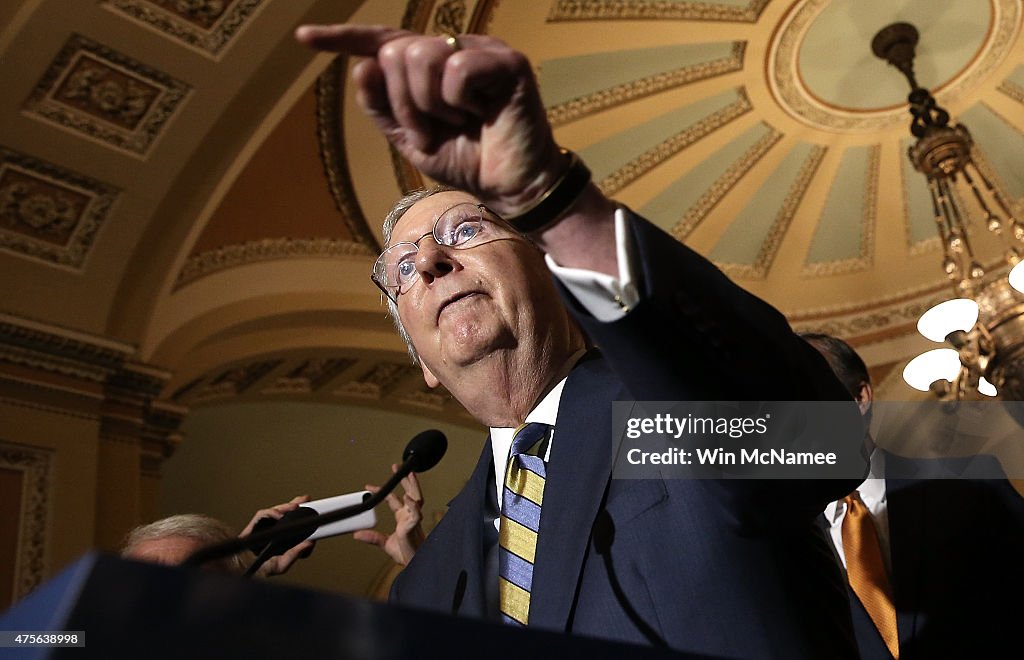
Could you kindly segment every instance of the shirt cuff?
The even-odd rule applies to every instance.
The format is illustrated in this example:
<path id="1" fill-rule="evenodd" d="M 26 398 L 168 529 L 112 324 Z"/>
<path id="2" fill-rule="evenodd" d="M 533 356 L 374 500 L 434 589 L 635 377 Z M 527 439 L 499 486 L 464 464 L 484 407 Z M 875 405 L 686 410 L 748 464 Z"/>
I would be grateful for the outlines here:
<path id="1" fill-rule="evenodd" d="M 634 249 L 628 227 L 628 221 L 624 210 L 620 207 L 615 210 L 615 227 L 616 251 L 619 273 L 618 277 L 584 269 L 560 267 L 549 255 L 545 255 L 546 264 L 552 272 L 587 311 L 599 322 L 612 322 L 623 318 L 640 300 L 639 293 L 634 283 Z"/>

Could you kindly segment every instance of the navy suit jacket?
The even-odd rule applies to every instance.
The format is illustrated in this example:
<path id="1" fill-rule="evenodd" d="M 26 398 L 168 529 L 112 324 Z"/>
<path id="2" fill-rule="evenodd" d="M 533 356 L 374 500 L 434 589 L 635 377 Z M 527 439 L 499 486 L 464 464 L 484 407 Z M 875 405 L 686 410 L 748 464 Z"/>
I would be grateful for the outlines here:
<path id="1" fill-rule="evenodd" d="M 826 503 L 856 487 L 856 482 L 814 481 L 612 480 L 611 402 L 615 400 L 841 400 L 850 398 L 817 352 L 794 335 L 779 312 L 734 285 L 716 267 L 642 219 L 630 223 L 642 271 L 642 302 L 620 321 L 598 324 L 566 293 L 567 303 L 603 354 L 584 358 L 570 374 L 562 394 L 547 473 L 531 599 L 530 626 L 639 643 L 652 643 L 714 656 L 772 658 L 839 658 L 856 656 L 845 589 L 826 540 L 815 520 Z M 468 483 L 393 587 L 393 602 L 470 616 L 485 616 L 485 570 L 485 500 L 495 492 L 490 445 L 486 446 Z"/>
<path id="2" fill-rule="evenodd" d="M 886 478 L 891 567 L 901 659 L 934 658 L 998 657 L 1024 652 L 1020 615 L 1024 608 L 1005 605 L 1021 599 L 1024 592 L 1024 501 L 1006 480 L 953 478 L 965 462 L 954 459 L 910 459 L 886 454 L 886 474 L 898 474 L 900 478 Z M 850 597 L 856 636 L 863 658 L 892 658 L 858 597 L 850 590 Z M 945 478 L 923 478 L 936 475 L 936 470 L 946 472 Z"/>

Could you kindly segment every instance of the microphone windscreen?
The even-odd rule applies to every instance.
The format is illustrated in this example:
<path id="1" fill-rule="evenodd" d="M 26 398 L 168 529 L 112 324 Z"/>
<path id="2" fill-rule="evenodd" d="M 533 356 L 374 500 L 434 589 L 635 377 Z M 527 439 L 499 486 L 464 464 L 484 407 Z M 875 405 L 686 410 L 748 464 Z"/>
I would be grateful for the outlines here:
<path id="1" fill-rule="evenodd" d="M 447 438 L 441 431 L 434 429 L 421 432 L 408 443 L 403 455 L 403 462 L 409 462 L 410 470 L 418 473 L 427 471 L 436 465 L 445 454 L 447 447 Z"/>

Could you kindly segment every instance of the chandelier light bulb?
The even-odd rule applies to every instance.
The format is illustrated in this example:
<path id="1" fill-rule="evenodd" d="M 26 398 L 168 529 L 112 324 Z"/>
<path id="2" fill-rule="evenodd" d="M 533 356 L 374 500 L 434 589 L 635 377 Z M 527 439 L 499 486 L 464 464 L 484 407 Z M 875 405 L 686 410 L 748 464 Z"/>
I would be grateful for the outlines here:
<path id="1" fill-rule="evenodd" d="M 1024 261 L 1020 262 L 1010 270 L 1008 278 L 1011 286 L 1018 291 L 1024 293 Z"/>
<path id="2" fill-rule="evenodd" d="M 952 383 L 961 369 L 961 364 L 958 353 L 954 349 L 942 348 L 928 351 L 916 357 L 908 363 L 903 372 L 903 379 L 913 388 L 923 392 L 928 392 L 931 384 L 938 380 L 946 380 Z"/>
<path id="3" fill-rule="evenodd" d="M 963 241 L 961 236 L 958 232 L 954 231 L 950 233 L 948 244 L 950 251 L 957 253 L 961 252 L 963 248 Z"/>
<path id="4" fill-rule="evenodd" d="M 967 332 L 973 328 L 978 319 L 979 309 L 977 302 L 967 298 L 958 298 L 941 302 L 924 313 L 918 321 L 917 328 L 922 335 L 932 341 L 941 343 L 945 341 L 946 336 L 955 331 L 960 330 Z M 1020 271 L 1020 275 L 1024 280 L 1024 271 Z"/>

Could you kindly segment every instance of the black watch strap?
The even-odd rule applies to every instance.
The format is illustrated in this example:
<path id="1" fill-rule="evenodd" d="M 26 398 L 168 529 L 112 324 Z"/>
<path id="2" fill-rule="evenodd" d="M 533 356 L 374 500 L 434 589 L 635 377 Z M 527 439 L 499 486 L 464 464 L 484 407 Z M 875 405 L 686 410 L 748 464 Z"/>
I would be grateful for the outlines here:
<path id="1" fill-rule="evenodd" d="M 557 221 L 572 206 L 591 180 L 591 172 L 575 152 L 563 149 L 562 153 L 569 156 L 570 162 L 567 171 L 532 206 L 514 216 L 504 218 L 522 233 L 535 232 Z"/>

